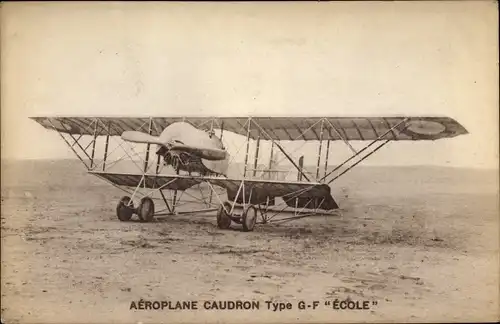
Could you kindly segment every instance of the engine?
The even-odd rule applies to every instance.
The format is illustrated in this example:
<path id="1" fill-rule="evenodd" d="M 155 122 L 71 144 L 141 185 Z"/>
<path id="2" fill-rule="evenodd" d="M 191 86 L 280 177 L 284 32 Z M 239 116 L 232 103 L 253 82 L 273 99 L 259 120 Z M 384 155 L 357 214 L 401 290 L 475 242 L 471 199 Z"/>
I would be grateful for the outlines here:
<path id="1" fill-rule="evenodd" d="M 185 152 L 171 151 L 166 152 L 157 152 L 157 154 L 162 155 L 164 160 L 164 164 L 171 166 L 174 170 L 179 171 L 184 171 L 190 174 L 193 172 L 203 176 L 208 175 L 216 175 L 208 169 L 202 162 L 201 158 L 198 157 Z"/>
<path id="2" fill-rule="evenodd" d="M 188 167 L 193 161 L 196 157 L 194 157 L 184 152 L 178 152 L 168 151 L 164 156 L 164 161 L 166 165 L 170 165 L 175 169 Z"/>

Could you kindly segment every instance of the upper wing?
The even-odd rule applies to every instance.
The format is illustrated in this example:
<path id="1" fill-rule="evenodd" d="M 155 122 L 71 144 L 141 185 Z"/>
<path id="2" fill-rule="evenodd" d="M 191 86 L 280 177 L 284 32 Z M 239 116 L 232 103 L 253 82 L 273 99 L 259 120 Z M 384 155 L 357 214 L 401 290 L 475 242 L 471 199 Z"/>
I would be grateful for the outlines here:
<path id="1" fill-rule="evenodd" d="M 200 129 L 208 130 L 212 127 L 217 128 L 222 128 L 227 131 L 246 136 L 248 129 L 248 123 L 251 119 L 250 130 L 250 138 L 255 139 L 259 137 L 264 140 L 304 140 L 308 141 L 321 139 L 326 140 L 374 140 L 378 139 L 401 140 L 435 140 L 443 138 L 450 138 L 468 133 L 466 129 L 452 118 L 446 117 L 414 116 L 394 116 L 384 117 L 379 117 L 184 117 L 41 117 L 31 117 L 46 128 L 72 134 L 120 136 L 124 131 L 140 131 L 150 133 L 154 136 L 159 136 L 162 130 L 169 125 L 175 122 L 185 121 Z"/>
<path id="2" fill-rule="evenodd" d="M 252 131 L 252 138 L 256 138 L 261 131 L 267 139 L 271 138 L 275 140 L 325 140 L 370 141 L 378 139 L 401 140 L 434 140 L 442 138 L 449 138 L 468 133 L 466 129 L 452 118 L 446 117 L 413 117 L 409 116 L 393 117 L 384 117 L 319 117 L 315 118 L 283 117 L 265 117 L 251 118 L 257 126 L 255 131 Z M 245 134 L 245 130 L 239 134 Z"/>

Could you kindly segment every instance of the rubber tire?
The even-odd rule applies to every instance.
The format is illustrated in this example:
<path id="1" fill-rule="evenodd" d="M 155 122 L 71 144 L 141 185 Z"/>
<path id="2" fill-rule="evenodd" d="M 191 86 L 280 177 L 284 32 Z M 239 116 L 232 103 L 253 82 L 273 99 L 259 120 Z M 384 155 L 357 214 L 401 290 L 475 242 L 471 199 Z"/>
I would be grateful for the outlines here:
<path id="1" fill-rule="evenodd" d="M 149 222 L 153 221 L 154 217 L 155 208 L 154 207 L 154 203 L 152 199 L 148 197 L 143 197 L 141 200 L 139 205 L 137 209 L 137 213 L 141 222 Z"/>
<path id="2" fill-rule="evenodd" d="M 126 206 L 131 200 L 131 198 L 127 196 L 123 196 L 118 203 L 116 209 L 116 213 L 119 220 L 123 222 L 127 221 L 131 221 L 130 220 L 133 215 L 134 211 L 133 201 L 130 206 Z"/>
<path id="3" fill-rule="evenodd" d="M 229 229 L 231 224 L 231 219 L 227 213 L 226 210 L 231 210 L 231 204 L 228 202 L 224 202 L 224 204 L 220 206 L 218 211 L 217 214 L 217 225 L 219 229 Z"/>
<path id="4" fill-rule="evenodd" d="M 253 231 L 257 221 L 257 210 L 253 205 L 249 205 L 244 211 L 242 215 L 242 222 L 243 230 L 246 232 Z"/>

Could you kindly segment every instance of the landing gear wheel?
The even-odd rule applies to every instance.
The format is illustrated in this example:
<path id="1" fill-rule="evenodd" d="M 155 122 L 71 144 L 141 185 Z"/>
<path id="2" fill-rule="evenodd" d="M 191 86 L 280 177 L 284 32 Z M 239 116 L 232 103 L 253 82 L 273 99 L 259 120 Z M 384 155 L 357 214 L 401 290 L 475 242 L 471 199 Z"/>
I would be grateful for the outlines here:
<path id="1" fill-rule="evenodd" d="M 150 222 L 153 220 L 154 214 L 154 203 L 152 199 L 148 197 L 143 197 L 145 198 L 142 198 L 139 205 L 137 209 L 137 213 L 141 222 Z"/>
<path id="2" fill-rule="evenodd" d="M 242 216 L 242 220 L 243 230 L 246 232 L 253 231 L 254 228 L 257 220 L 257 210 L 254 206 L 250 205 L 243 212 Z"/>
<path id="3" fill-rule="evenodd" d="M 119 220 L 123 222 L 126 221 L 130 221 L 134 211 L 134 207 L 130 197 L 126 196 L 125 196 L 120 199 L 116 208 L 116 213 Z"/>
<path id="4" fill-rule="evenodd" d="M 217 225 L 219 229 L 229 229 L 229 228 L 231 224 L 231 218 L 230 218 L 228 213 L 231 209 L 231 204 L 228 202 L 224 202 L 224 204 L 220 206 L 218 211 L 217 214 Z"/>

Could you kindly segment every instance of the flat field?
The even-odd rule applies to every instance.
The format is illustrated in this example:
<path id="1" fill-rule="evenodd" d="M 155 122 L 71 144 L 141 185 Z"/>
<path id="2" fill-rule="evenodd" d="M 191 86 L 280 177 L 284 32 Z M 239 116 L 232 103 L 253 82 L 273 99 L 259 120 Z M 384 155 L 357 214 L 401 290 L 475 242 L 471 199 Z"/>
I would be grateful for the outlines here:
<path id="1" fill-rule="evenodd" d="M 153 223 L 119 222 L 115 215 L 115 206 L 122 193 L 102 180 L 86 174 L 82 166 L 74 161 L 2 161 L 1 216 L 2 250 L 2 318 L 7 323 L 199 322 L 327 322 L 366 321 L 390 322 L 455 321 L 499 320 L 499 247 L 498 172 L 492 171 L 429 167 L 361 167 L 347 174 L 332 187 L 332 193 L 342 207 L 337 216 L 308 218 L 280 225 L 259 226 L 251 233 L 216 229 L 214 213 L 198 216 L 174 216 Z M 200 300 L 199 310 L 130 310 L 131 301 L 163 301 Z M 260 310 L 205 310 L 202 302 L 208 300 L 252 300 L 260 302 Z M 324 302 L 348 299 L 370 302 L 370 310 L 334 310 Z M 290 302 L 294 308 L 281 312 L 268 310 L 265 301 Z M 321 301 L 317 309 L 299 310 L 296 304 L 301 300 L 308 302 Z"/>

